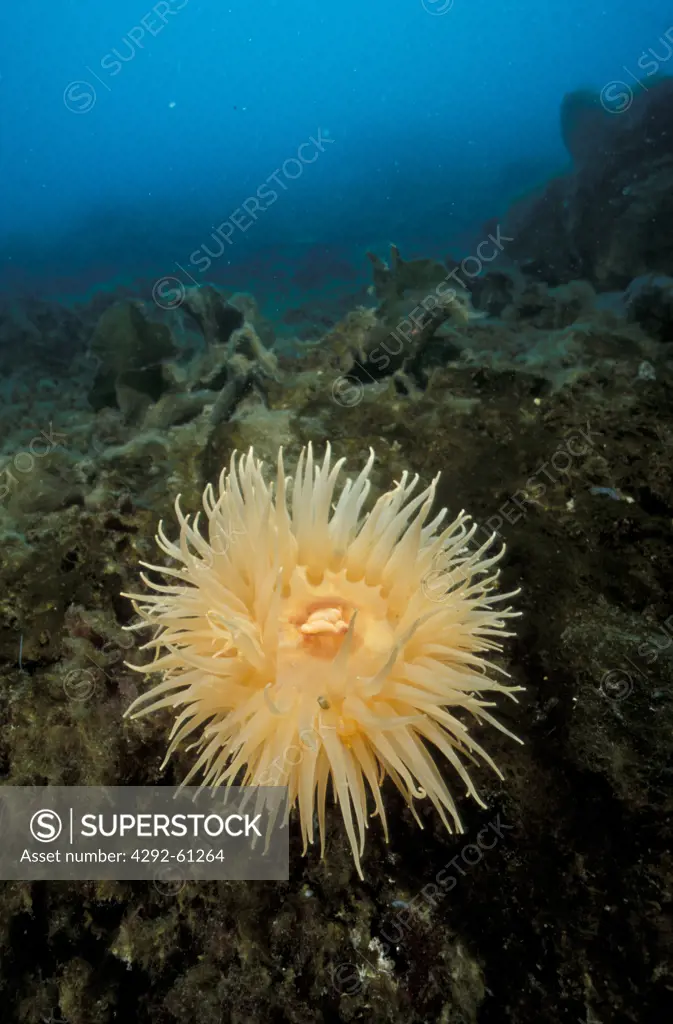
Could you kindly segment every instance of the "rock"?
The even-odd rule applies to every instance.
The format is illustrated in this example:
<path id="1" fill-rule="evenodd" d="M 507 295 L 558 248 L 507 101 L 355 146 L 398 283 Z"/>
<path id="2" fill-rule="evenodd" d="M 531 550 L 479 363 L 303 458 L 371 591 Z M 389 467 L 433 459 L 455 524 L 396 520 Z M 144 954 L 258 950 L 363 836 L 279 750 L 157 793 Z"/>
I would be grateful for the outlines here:
<path id="1" fill-rule="evenodd" d="M 646 332 L 659 341 L 665 343 L 673 341 L 673 278 L 660 274 L 647 274 L 635 279 L 629 286 L 624 295 L 626 313 L 629 320 L 639 324 Z"/>
<path id="2" fill-rule="evenodd" d="M 272 348 L 275 343 L 275 335 L 273 323 L 261 313 L 257 301 L 253 295 L 243 292 L 236 292 L 229 297 L 228 303 L 243 315 L 245 322 L 253 327 L 265 348 Z"/>
<path id="3" fill-rule="evenodd" d="M 111 306 L 101 315 L 91 340 L 90 351 L 99 364 L 89 399 L 94 410 L 117 405 L 132 417 L 145 407 L 148 401 L 157 401 L 167 388 L 162 364 L 175 356 L 177 351 L 168 326 L 150 321 L 140 302 L 126 301 Z"/>
<path id="4" fill-rule="evenodd" d="M 626 287 L 629 281 L 655 266 L 666 274 L 673 274 L 673 249 L 670 243 L 670 225 L 673 219 L 673 79 L 659 79 L 634 96 L 631 106 L 617 116 L 600 108 L 600 98 L 588 93 L 574 93 L 564 99 L 561 116 L 564 139 L 574 161 L 571 172 L 559 176 L 514 205 L 503 218 L 504 233 L 513 238 L 507 249 L 508 257 L 517 260 L 524 271 L 555 286 L 580 277 L 605 290 Z"/>
<path id="5" fill-rule="evenodd" d="M 561 132 L 564 144 L 576 165 L 580 166 L 590 157 L 597 144 L 597 137 L 604 137 L 609 133 L 612 121 L 612 117 L 602 104 L 599 94 L 591 90 L 577 90 L 565 95 L 562 101 L 560 115 Z"/>
<path id="6" fill-rule="evenodd" d="M 447 278 L 447 268 L 436 260 L 430 259 L 403 260 L 397 246 L 390 245 L 390 261 L 388 265 L 373 253 L 368 252 L 367 256 L 372 264 L 374 283 L 374 292 L 380 303 L 380 314 L 385 317 L 390 306 L 412 293 L 424 297 L 434 290 L 439 283 Z"/>
<path id="7" fill-rule="evenodd" d="M 234 331 L 240 328 L 244 322 L 244 314 L 237 308 L 225 300 L 218 290 L 210 285 L 189 287 L 184 294 L 183 307 L 190 313 L 201 329 L 207 344 L 226 344 Z"/>

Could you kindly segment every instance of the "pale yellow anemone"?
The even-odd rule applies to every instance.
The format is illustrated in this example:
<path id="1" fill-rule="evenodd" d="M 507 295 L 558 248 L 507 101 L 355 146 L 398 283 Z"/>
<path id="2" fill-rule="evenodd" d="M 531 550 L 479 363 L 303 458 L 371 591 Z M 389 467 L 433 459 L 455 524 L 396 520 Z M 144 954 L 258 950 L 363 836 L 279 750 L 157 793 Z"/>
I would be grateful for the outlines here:
<path id="1" fill-rule="evenodd" d="M 179 567 L 146 566 L 171 578 L 167 586 L 144 580 L 155 594 L 131 596 L 144 623 L 159 628 L 145 648 L 156 651 L 150 671 L 163 672 L 163 680 L 135 701 L 127 713 L 136 717 L 166 707 L 178 709 L 166 759 L 190 736 L 199 752 L 185 783 L 200 773 L 203 786 L 259 784 L 288 786 L 289 806 L 298 806 L 304 845 L 313 842 L 315 810 L 324 854 L 326 795 L 331 780 L 360 875 L 369 799 L 388 834 L 381 784 L 387 773 L 405 797 L 419 823 L 413 800 L 430 799 L 448 829 L 462 830 L 454 800 L 434 759 L 442 753 L 472 797 L 482 805 L 464 763 L 482 759 L 500 774 L 467 726 L 487 722 L 511 736 L 488 712 L 487 693 L 518 690 L 489 676 L 485 653 L 500 649 L 506 620 L 518 613 L 497 606 L 509 596 L 494 593 L 498 573 L 491 570 L 501 556 L 487 557 L 490 541 L 476 550 L 469 547 L 476 528 L 464 513 L 442 530 L 446 509 L 428 522 L 438 479 L 414 498 L 418 478 L 409 481 L 407 473 L 366 512 L 374 452 L 357 477 L 336 488 L 345 459 L 332 466 L 329 444 L 322 465 L 315 464 L 311 445 L 301 455 L 294 477 L 286 477 L 280 450 L 275 484 L 269 484 L 253 451 L 236 458 L 221 476 L 217 495 L 210 484 L 204 494 L 205 532 L 175 505 L 181 533 L 177 543 L 170 542 L 159 524 L 158 545 Z"/>

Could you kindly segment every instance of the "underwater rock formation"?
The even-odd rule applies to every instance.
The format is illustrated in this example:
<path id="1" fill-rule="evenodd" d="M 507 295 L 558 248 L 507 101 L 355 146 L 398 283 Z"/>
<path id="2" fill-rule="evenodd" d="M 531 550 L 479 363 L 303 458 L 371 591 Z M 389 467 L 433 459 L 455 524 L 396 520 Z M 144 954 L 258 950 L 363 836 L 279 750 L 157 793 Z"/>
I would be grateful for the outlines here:
<path id="1" fill-rule="evenodd" d="M 646 332 L 660 341 L 668 343 L 673 341 L 673 277 L 655 274 L 650 274 L 633 280 L 625 294 L 625 307 L 628 318 L 642 326 Z"/>
<path id="2" fill-rule="evenodd" d="M 244 321 L 244 316 L 242 312 L 227 302 L 213 286 L 209 285 L 199 287 L 195 286 L 186 289 L 182 301 L 184 308 L 194 319 L 201 329 L 205 340 L 207 344 L 226 344 L 234 331 L 241 327 Z"/>
<path id="3" fill-rule="evenodd" d="M 367 254 L 372 264 L 374 283 L 370 290 L 378 300 L 378 306 L 358 306 L 309 347 L 324 354 L 329 353 L 334 365 L 344 372 L 364 381 L 373 380 L 399 372 L 405 375 L 421 363 L 426 348 L 445 324 L 463 325 L 483 315 L 473 310 L 469 293 L 449 282 L 449 272 L 443 264 L 433 260 L 403 261 L 396 246 L 391 246 L 390 266 L 372 253 Z"/>
<path id="4" fill-rule="evenodd" d="M 553 285 L 584 277 L 600 289 L 625 288 L 630 280 L 653 270 L 666 274 L 673 274 L 669 227 L 673 219 L 673 79 L 659 79 L 634 97 L 631 106 L 617 116 L 605 109 L 597 95 L 580 91 L 565 98 L 562 109 L 562 134 L 573 160 L 572 170 L 514 205 L 504 220 L 505 233 L 514 238 L 508 249 L 509 258 L 518 260 L 522 269 Z"/>
<path id="5" fill-rule="evenodd" d="M 28 301 L 0 300 L 0 376 L 9 379 L 19 363 L 39 364 L 40 376 L 45 376 L 53 370 L 62 372 L 82 348 L 88 329 L 84 318 L 75 310 L 39 299 L 32 298 Z"/>
<path id="6" fill-rule="evenodd" d="M 145 430 L 152 431 L 196 419 L 207 407 L 211 409 L 209 423 L 214 424 L 231 413 L 243 393 L 251 384 L 278 375 L 278 362 L 273 352 L 262 343 L 253 322 L 259 323 L 272 344 L 274 339 L 251 296 L 236 294 L 229 300 L 212 285 L 187 289 L 180 308 L 170 310 L 163 321 L 151 318 L 151 313 L 138 301 L 130 301 L 111 306 L 102 314 L 91 339 L 90 354 L 98 363 L 95 379 L 89 393 L 90 404 L 98 411 L 106 407 L 118 408 L 126 421 L 139 426 L 138 437 L 141 441 Z M 185 332 L 184 314 L 198 326 L 199 336 L 191 339 Z"/>
<path id="7" fill-rule="evenodd" d="M 90 351 L 98 366 L 90 395 L 91 404 L 96 410 L 108 405 L 117 405 L 127 417 L 133 417 L 151 401 L 157 401 L 167 388 L 163 372 L 163 362 L 176 356 L 176 349 L 169 330 L 163 323 L 151 322 L 140 303 L 128 301 L 112 306 L 102 314 L 91 339 Z"/>
<path id="8" fill-rule="evenodd" d="M 367 256 L 372 264 L 373 278 L 373 291 L 380 304 L 379 315 L 386 316 L 390 307 L 409 295 L 414 296 L 424 296 L 446 278 L 446 267 L 437 261 L 423 258 L 405 261 L 401 256 L 397 246 L 390 245 L 390 260 L 388 265 L 374 253 L 368 252 Z"/>
<path id="9" fill-rule="evenodd" d="M 614 119 L 610 117 L 604 106 L 598 93 L 591 90 L 581 89 L 566 94 L 563 98 L 560 111 L 560 125 L 562 140 L 575 165 L 579 167 L 585 164 L 605 141 L 613 128 Z"/>

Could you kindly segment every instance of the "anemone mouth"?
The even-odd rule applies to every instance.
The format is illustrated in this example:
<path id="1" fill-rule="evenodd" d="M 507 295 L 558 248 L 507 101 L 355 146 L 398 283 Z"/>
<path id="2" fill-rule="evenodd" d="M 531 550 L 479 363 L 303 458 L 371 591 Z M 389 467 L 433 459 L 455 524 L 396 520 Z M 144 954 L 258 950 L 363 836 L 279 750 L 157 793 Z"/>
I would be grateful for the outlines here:
<path id="1" fill-rule="evenodd" d="M 280 601 L 280 626 L 278 634 L 279 655 L 281 660 L 285 654 L 304 655 L 308 661 L 337 662 L 347 645 L 349 663 L 354 664 L 363 658 L 369 662 L 380 655 L 382 647 L 390 646 L 396 627 L 388 602 L 382 595 L 380 587 L 368 585 L 361 579 L 355 582 L 348 579 L 347 569 L 324 571 L 320 584 L 313 582 L 307 568 L 298 566 L 291 575 Z"/>
<path id="2" fill-rule="evenodd" d="M 296 623 L 305 635 L 318 634 L 324 633 L 329 634 L 343 633 L 347 632 L 349 623 L 353 610 L 347 603 L 331 597 L 314 600 L 306 607 L 302 623 L 301 616 L 297 617 Z"/>
<path id="3" fill-rule="evenodd" d="M 344 638 L 347 633 L 354 611 L 346 602 L 339 602 L 332 599 L 325 599 L 310 604 L 303 613 L 296 614 L 292 622 L 297 630 L 302 653 L 314 658 L 332 661 L 341 650 Z"/>

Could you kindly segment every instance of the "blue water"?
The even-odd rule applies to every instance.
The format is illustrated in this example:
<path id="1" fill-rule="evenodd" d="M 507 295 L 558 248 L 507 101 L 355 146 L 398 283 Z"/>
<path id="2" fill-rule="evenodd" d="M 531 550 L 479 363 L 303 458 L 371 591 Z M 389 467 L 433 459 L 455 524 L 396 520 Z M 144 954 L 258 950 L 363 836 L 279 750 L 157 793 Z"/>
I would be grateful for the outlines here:
<path id="1" fill-rule="evenodd" d="M 636 91 L 648 87 L 642 56 L 652 47 L 664 58 L 663 38 L 673 19 L 662 0 L 611 3 L 582 0 L 373 0 L 333 3 L 232 0 L 121 0 L 114 4 L 25 0 L 3 12 L 2 108 L 0 286 L 54 296 L 75 295 L 139 277 L 174 273 L 265 291 L 349 282 L 367 270 L 362 259 L 365 248 L 382 249 L 392 240 L 411 253 L 460 253 L 462 241 L 516 196 L 563 169 L 568 160 L 558 123 L 563 94 L 584 87 L 599 91 L 615 80 Z M 204 245 L 214 254 L 206 271 Z"/>

